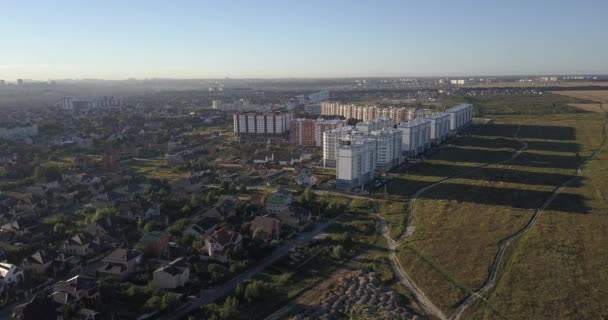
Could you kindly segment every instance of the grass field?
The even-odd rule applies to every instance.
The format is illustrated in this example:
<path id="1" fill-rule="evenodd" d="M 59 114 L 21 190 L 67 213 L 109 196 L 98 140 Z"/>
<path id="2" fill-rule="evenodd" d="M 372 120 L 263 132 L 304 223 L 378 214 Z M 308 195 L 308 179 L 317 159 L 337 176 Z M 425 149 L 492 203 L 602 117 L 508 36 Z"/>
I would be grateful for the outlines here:
<path id="1" fill-rule="evenodd" d="M 513 249 L 511 257 L 505 265 L 505 269 L 497 286 L 488 299 L 490 303 L 495 309 L 505 313 L 512 319 L 604 319 L 608 317 L 608 268 L 608 250 L 605 245 L 608 241 L 608 235 L 605 231 L 608 225 L 608 154 L 605 150 L 597 159 L 590 162 L 584 172 L 583 182 L 564 189 L 565 194 L 575 195 L 584 198 L 585 214 L 578 214 L 573 209 L 568 196 L 559 196 L 543 215 L 535 228 L 518 242 Z M 577 141 L 586 146 L 596 149 L 600 146 L 601 128 L 598 124 L 602 119 L 596 114 L 591 117 L 597 121 L 588 120 L 582 123 L 583 128 L 578 127 Z M 497 314 L 485 304 L 479 303 L 470 313 L 467 318 L 476 319 L 495 319 Z"/>
<path id="2" fill-rule="evenodd" d="M 508 158 L 512 150 L 520 145 L 512 136 L 518 125 L 522 125 L 519 137 L 529 143 L 529 149 L 514 161 L 500 165 L 493 165 L 439 186 L 422 195 L 416 205 L 416 233 L 398 252 L 404 266 L 416 282 L 436 304 L 449 314 L 469 292 L 478 288 L 484 281 L 500 240 L 510 235 L 527 223 L 533 212 L 549 197 L 556 186 L 572 177 L 578 164 L 600 144 L 604 119 L 596 114 L 577 111 L 558 105 L 568 102 L 551 95 L 547 101 L 536 101 L 541 109 L 524 112 L 528 115 L 508 115 L 508 111 L 493 117 L 496 123 L 476 129 L 471 136 L 454 141 L 432 156 L 425 164 L 401 174 L 389 185 L 387 198 L 406 201 L 410 195 L 424 185 L 480 164 Z M 490 302 L 495 309 L 517 319 L 558 319 L 560 314 L 574 314 L 563 308 L 551 309 L 564 305 L 577 310 L 566 302 L 579 294 L 578 303 L 582 305 L 589 299 L 589 308 L 578 307 L 578 319 L 602 315 L 598 302 L 605 298 L 605 293 L 594 294 L 602 289 L 594 284 L 597 278 L 608 280 L 607 272 L 598 267 L 608 262 L 608 254 L 602 248 L 608 237 L 600 234 L 608 222 L 594 215 L 606 211 L 606 177 L 598 173 L 594 179 L 587 179 L 564 191 L 550 212 L 545 213 L 538 228 L 522 239 L 513 250 L 514 254 Z M 494 319 L 499 315 L 486 304 L 479 304 L 471 316 L 475 318 Z M 562 281 L 573 284 L 564 291 L 564 284 L 554 280 L 552 271 L 558 273 L 556 266 L 572 270 L 570 274 L 561 275 Z M 530 102 L 519 100 L 507 108 L 517 113 Z M 569 261 L 553 261 L 566 252 L 570 254 Z M 526 314 L 531 305 L 539 307 L 532 317 Z M 543 278 L 546 290 L 538 286 L 538 278 Z M 587 265 L 575 267 L 577 259 L 582 259 Z M 594 204 L 594 198 L 601 199 L 603 204 Z M 595 161 L 598 171 L 606 171 Z M 497 102 L 487 102 L 488 106 L 501 104 Z M 595 269 L 586 276 L 584 270 Z M 540 110 L 554 110 L 547 114 Z M 545 278 L 545 271 L 553 276 Z M 572 227 L 576 232 L 566 232 Z M 549 237 L 556 241 L 544 241 Z M 554 102 L 557 108 L 550 109 Z M 532 291 L 534 299 L 529 298 Z"/>
<path id="3" fill-rule="evenodd" d="M 557 91 L 552 93 L 560 95 L 581 99 L 590 100 L 597 102 L 598 103 L 575 103 L 569 104 L 575 107 L 584 110 L 594 112 L 600 112 L 602 113 L 606 111 L 602 107 L 603 104 L 608 104 L 608 90 L 584 90 L 580 91 Z"/>
<path id="4" fill-rule="evenodd" d="M 466 100 L 470 103 L 474 104 L 476 117 L 489 117 L 499 115 L 520 115 L 525 114 L 532 115 L 585 112 L 584 111 L 574 107 L 570 104 L 585 103 L 589 103 L 589 100 L 561 95 L 546 92 L 541 95 L 537 94 L 531 95 L 490 95 L 467 97 Z"/>
<path id="5" fill-rule="evenodd" d="M 170 182 L 173 181 L 189 177 L 189 172 L 183 172 L 174 170 L 166 166 L 166 161 L 162 160 L 144 159 L 134 159 L 129 161 L 129 167 L 137 173 L 142 175 L 149 179 L 157 179 L 166 180 Z"/>

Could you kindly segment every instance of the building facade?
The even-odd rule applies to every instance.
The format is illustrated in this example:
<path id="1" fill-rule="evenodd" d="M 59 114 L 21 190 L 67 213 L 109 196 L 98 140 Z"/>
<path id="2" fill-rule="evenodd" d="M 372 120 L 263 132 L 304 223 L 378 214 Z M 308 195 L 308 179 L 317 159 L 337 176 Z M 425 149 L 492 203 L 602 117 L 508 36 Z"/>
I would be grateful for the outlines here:
<path id="1" fill-rule="evenodd" d="M 451 134 L 458 131 L 472 123 L 473 113 L 473 106 L 470 104 L 461 104 L 454 107 L 448 109 L 444 112 L 450 115 L 450 128 Z"/>
<path id="2" fill-rule="evenodd" d="M 377 157 L 377 147 L 376 140 L 371 138 L 359 136 L 354 136 L 351 140 L 341 140 L 337 153 L 336 176 L 336 188 L 345 190 L 362 187 L 374 178 L 376 169 Z"/>
<path id="3" fill-rule="evenodd" d="M 402 149 L 402 132 L 400 129 L 384 128 L 382 130 L 378 130 L 370 132 L 370 137 L 376 141 L 376 148 L 377 170 L 382 172 L 390 170 L 401 163 Z"/>
<path id="4" fill-rule="evenodd" d="M 432 113 L 428 118 L 431 123 L 431 143 L 440 143 L 444 141 L 448 136 L 450 132 L 450 114 L 442 112 Z"/>
<path id="5" fill-rule="evenodd" d="M 286 134 L 290 129 L 290 122 L 293 114 L 284 112 L 268 112 L 262 113 L 254 112 L 242 113 L 240 112 L 233 115 L 233 125 L 235 134 L 240 135 L 246 135 L 250 134 L 257 135 L 279 135 Z"/>
<path id="6" fill-rule="evenodd" d="M 317 120 L 311 119 L 293 119 L 290 123 L 290 143 L 302 146 L 316 146 L 315 133 L 315 126 Z"/>

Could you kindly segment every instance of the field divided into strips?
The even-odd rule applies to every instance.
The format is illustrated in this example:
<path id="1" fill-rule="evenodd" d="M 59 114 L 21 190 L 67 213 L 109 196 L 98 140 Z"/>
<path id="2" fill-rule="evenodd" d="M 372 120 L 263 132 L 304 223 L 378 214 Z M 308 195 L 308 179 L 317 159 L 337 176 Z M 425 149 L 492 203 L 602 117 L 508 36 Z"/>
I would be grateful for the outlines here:
<path id="1" fill-rule="evenodd" d="M 504 269 L 494 291 L 489 295 L 488 300 L 491 306 L 506 313 L 510 319 L 608 319 L 608 246 L 608 182 L 608 153 L 604 147 L 601 153 L 587 165 L 583 172 L 583 177 L 580 183 L 571 185 L 564 190 L 565 194 L 558 196 L 541 217 L 538 224 L 513 247 L 511 258 L 505 262 Z M 591 149 L 598 149 L 602 143 L 602 123 L 605 115 L 592 114 L 588 119 L 581 119 L 577 129 L 576 139 L 585 154 Z M 464 318 L 469 319 L 496 319 L 496 314 L 486 303 L 478 302 Z M 584 203 L 580 204 L 572 200 L 582 198 Z"/>
<path id="2" fill-rule="evenodd" d="M 579 99 L 590 100 L 597 103 L 571 103 L 570 105 L 586 111 L 597 112 L 601 113 L 605 112 L 603 108 L 608 105 L 608 90 L 582 90 L 578 91 L 557 91 L 552 93 L 556 94 Z"/>
<path id="3" fill-rule="evenodd" d="M 456 140 L 442 149 L 417 168 L 401 174 L 387 187 L 390 199 L 407 201 L 407 196 L 423 186 L 480 164 L 508 159 L 521 144 L 512 137 L 520 123 L 522 127 L 518 136 L 529 144 L 529 149 L 514 161 L 498 165 L 493 165 L 438 186 L 422 195 L 416 205 L 416 231 L 410 241 L 400 248 L 400 258 L 406 270 L 433 301 L 448 314 L 472 291 L 481 286 L 487 276 L 489 266 L 497 250 L 497 243 L 525 225 L 535 211 L 552 193 L 556 186 L 569 179 L 576 173 L 575 168 L 597 142 L 595 136 L 601 132 L 602 119 L 591 113 L 574 113 L 540 116 L 510 116 L 494 117 L 496 123 L 475 129 L 472 135 Z M 584 195 L 566 190 L 563 196 L 570 205 L 556 208 L 556 212 L 565 215 L 586 216 L 591 210 Z M 491 313 L 490 318 L 497 316 Z"/>

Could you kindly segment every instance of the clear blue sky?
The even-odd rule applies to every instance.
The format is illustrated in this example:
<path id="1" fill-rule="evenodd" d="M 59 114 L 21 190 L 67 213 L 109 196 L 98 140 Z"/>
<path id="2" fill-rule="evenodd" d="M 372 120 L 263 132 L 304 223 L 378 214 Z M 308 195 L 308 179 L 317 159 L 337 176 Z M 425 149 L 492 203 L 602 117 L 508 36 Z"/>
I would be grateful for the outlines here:
<path id="1" fill-rule="evenodd" d="M 488 0 L 484 1 L 330 0 L 235 1 L 231 0 L 199 1 L 112 0 L 70 1 L 28 1 L 0 0 L 0 79 L 98 78 L 117 79 L 132 77 L 214 78 L 221 77 L 341 77 L 576 73 L 608 73 L 608 0 L 578 1 L 546 0 L 510 1 Z"/>

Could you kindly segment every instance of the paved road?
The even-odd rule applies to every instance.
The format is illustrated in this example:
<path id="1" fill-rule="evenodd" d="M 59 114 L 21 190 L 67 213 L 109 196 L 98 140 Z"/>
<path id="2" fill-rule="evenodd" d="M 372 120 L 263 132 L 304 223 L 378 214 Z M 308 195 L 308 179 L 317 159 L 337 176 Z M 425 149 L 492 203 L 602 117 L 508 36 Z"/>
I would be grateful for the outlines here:
<path id="1" fill-rule="evenodd" d="M 170 314 L 165 315 L 159 318 L 166 320 L 177 320 L 182 318 L 202 306 L 213 302 L 227 295 L 234 290 L 237 285 L 242 282 L 248 280 L 268 267 L 281 258 L 285 256 L 294 248 L 305 243 L 310 241 L 315 237 L 321 234 L 324 229 L 335 222 L 343 216 L 340 215 L 316 226 L 314 230 L 310 232 L 300 234 L 297 238 L 286 241 L 274 250 L 272 254 L 266 257 L 250 269 L 242 273 L 220 287 L 205 290 L 201 290 L 198 299 L 194 301 L 184 303 Z"/>
<path id="2" fill-rule="evenodd" d="M 506 251 L 515 241 L 528 232 L 536 225 L 541 215 L 546 209 L 561 193 L 564 189 L 572 183 L 582 178 L 583 170 L 586 165 L 592 160 L 596 158 L 602 150 L 606 144 L 606 137 L 605 133 L 600 148 L 592 153 L 586 160 L 577 167 L 576 176 L 566 181 L 556 188 L 552 194 L 539 209 L 537 209 L 532 217 L 524 227 L 512 235 L 502 240 L 499 245 L 499 250 L 496 255 L 490 268 L 489 274 L 485 281 L 483 286 L 469 296 L 458 308 L 451 318 L 453 320 L 459 320 L 473 303 L 480 299 L 485 300 L 484 295 L 495 286 L 498 273 L 505 257 Z"/>

